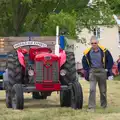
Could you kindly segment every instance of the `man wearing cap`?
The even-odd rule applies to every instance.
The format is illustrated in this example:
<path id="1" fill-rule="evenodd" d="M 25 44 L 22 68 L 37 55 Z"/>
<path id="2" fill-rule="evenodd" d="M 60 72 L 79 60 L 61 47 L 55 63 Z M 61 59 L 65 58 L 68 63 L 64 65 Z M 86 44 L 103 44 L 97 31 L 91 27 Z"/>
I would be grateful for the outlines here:
<path id="1" fill-rule="evenodd" d="M 113 59 L 111 53 L 107 49 L 100 45 L 99 44 L 99 43 L 96 37 L 94 36 L 92 36 L 90 41 L 91 45 L 91 47 L 84 51 L 84 55 L 82 59 L 83 68 L 84 68 L 86 74 L 85 75 L 85 79 L 89 81 L 90 81 L 90 91 L 89 96 L 88 111 L 95 111 L 96 103 L 96 85 L 98 81 L 98 83 L 100 94 L 100 98 L 101 106 L 102 108 L 106 108 L 107 106 L 107 85 L 106 81 L 108 76 L 106 75 L 112 76 L 110 71 L 111 71 L 113 64 Z"/>

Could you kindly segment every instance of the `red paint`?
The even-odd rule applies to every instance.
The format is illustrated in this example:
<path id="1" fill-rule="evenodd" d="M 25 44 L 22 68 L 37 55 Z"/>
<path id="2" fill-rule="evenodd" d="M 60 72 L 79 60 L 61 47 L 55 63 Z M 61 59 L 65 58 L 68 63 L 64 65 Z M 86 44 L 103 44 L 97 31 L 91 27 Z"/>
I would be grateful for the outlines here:
<path id="1" fill-rule="evenodd" d="M 55 60 L 58 64 L 58 74 L 60 69 L 60 68 L 66 61 L 66 54 L 64 50 L 60 49 L 60 57 L 56 56 L 58 55 L 53 54 L 50 48 L 43 48 L 31 47 L 29 51 L 29 55 L 29 59 L 35 61 L 35 63 L 38 62 L 43 62 L 43 66 L 47 68 L 46 69 L 50 68 L 48 67 L 52 67 L 52 65 Z M 50 71 L 52 73 L 49 73 L 50 77 L 49 80 L 42 80 L 42 83 L 36 83 L 36 68 L 34 68 L 35 76 L 34 74 L 35 82 L 36 90 L 43 91 L 60 91 L 61 87 L 61 85 L 59 79 L 60 79 L 58 76 L 58 81 L 56 84 L 53 80 L 52 75 L 53 69 L 51 68 Z M 21 48 L 17 50 L 18 58 L 21 65 L 25 68 L 25 63 L 24 54 L 28 53 L 28 51 L 25 49 L 21 49 Z M 43 70 L 43 76 L 44 74 L 44 68 L 42 68 Z M 49 56 L 50 58 L 50 59 L 45 57 Z M 46 79 L 48 79 L 48 74 L 47 77 Z"/>
<path id="2" fill-rule="evenodd" d="M 41 84 L 36 83 L 35 86 L 36 86 L 36 90 L 43 91 L 60 91 L 61 89 L 61 84 L 59 83 L 54 84 L 56 83 L 39 83 Z"/>
<path id="3" fill-rule="evenodd" d="M 49 48 L 43 48 L 31 47 L 29 51 L 29 56 L 30 60 L 33 60 L 34 61 L 36 55 L 38 54 L 51 53 L 53 51 Z"/>
<path id="4" fill-rule="evenodd" d="M 35 82 L 36 84 L 35 85 L 37 90 L 44 91 L 59 91 L 60 90 L 60 86 L 61 86 L 59 82 L 59 76 L 58 79 L 58 83 L 55 83 L 53 82 L 52 73 L 52 67 L 51 69 L 52 65 L 54 62 L 55 60 L 58 64 L 58 73 L 60 68 L 59 64 L 60 58 L 54 54 L 50 53 L 42 53 L 37 55 L 36 54 L 35 61 L 38 62 L 43 62 L 43 66 L 47 68 L 45 69 L 47 69 L 51 68 L 50 72 L 51 72 L 51 73 L 50 73 L 46 72 L 48 73 L 47 76 L 46 74 L 47 78 L 42 80 L 42 83 L 36 83 L 36 79 Z M 45 80 L 48 79 L 48 75 L 49 73 L 51 80 Z M 51 57 L 49 58 L 51 59 L 46 59 L 47 56 Z M 49 66 L 46 66 L 47 63 L 49 63 Z M 44 76 L 44 72 L 45 72 L 43 68 L 43 74 Z M 36 74 L 35 75 L 36 77 Z"/>
<path id="5" fill-rule="evenodd" d="M 112 68 L 112 72 L 114 75 L 115 76 L 119 75 L 119 73 L 118 68 L 116 64 L 114 64 Z"/>
<path id="6" fill-rule="evenodd" d="M 22 54 L 21 49 L 19 49 L 17 50 L 18 58 L 18 59 L 21 65 L 25 68 L 25 61 L 23 53 Z"/>
<path id="7" fill-rule="evenodd" d="M 18 51 L 24 54 L 27 54 L 28 52 L 28 50 L 24 48 L 19 48 Z"/>
<path id="8" fill-rule="evenodd" d="M 54 54 L 50 53 L 42 53 L 40 54 L 39 54 L 35 56 L 35 61 L 42 61 L 40 60 L 44 61 L 45 64 L 48 60 L 45 60 L 45 57 L 50 56 L 52 59 L 48 61 L 51 62 L 54 60 L 57 61 L 55 60 L 59 60 L 59 57 Z"/>
<path id="9" fill-rule="evenodd" d="M 36 55 L 35 60 L 37 62 L 43 62 L 43 66 L 47 68 L 46 69 L 51 67 L 53 66 L 52 65 L 55 60 L 58 64 L 58 71 L 59 73 L 59 68 L 60 68 L 59 64 L 60 58 L 54 54 L 50 53 L 45 53 L 43 54 L 44 53 Z M 50 71 L 51 71 L 50 75 L 52 80 L 52 68 L 51 69 Z M 44 57 L 47 57 L 48 56 L 51 58 L 48 60 Z M 49 66 L 45 65 L 48 63 L 49 63 Z M 44 71 L 44 67 L 43 70 Z M 44 72 L 42 73 L 44 74 Z M 35 69 L 36 69 L 36 68 L 35 67 Z M 48 76 L 48 75 L 47 74 L 47 76 Z"/>
<path id="10" fill-rule="evenodd" d="M 59 52 L 60 58 L 60 68 L 66 61 L 66 55 L 65 50 L 60 49 L 60 54 Z"/>

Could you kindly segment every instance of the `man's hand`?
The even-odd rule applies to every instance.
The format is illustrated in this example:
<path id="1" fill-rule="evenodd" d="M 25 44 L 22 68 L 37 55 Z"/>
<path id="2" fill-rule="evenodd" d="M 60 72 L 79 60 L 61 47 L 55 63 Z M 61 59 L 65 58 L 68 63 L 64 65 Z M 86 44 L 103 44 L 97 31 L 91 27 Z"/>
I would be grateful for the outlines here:
<path id="1" fill-rule="evenodd" d="M 108 79 L 109 80 L 113 80 L 115 78 L 113 76 L 109 76 Z"/>
<path id="2" fill-rule="evenodd" d="M 105 69 L 106 72 L 108 72 L 108 69 Z"/>

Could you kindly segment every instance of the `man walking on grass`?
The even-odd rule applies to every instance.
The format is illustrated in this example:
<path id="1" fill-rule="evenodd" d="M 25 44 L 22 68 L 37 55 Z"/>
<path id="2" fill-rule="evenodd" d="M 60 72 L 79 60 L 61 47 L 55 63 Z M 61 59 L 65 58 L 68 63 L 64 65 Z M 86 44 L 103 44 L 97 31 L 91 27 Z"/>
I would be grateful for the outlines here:
<path id="1" fill-rule="evenodd" d="M 84 51 L 84 55 L 82 61 L 83 67 L 85 71 L 86 74 L 85 79 L 89 81 L 90 81 L 90 91 L 89 96 L 88 111 L 94 112 L 95 111 L 96 103 L 96 85 L 98 81 L 98 83 L 100 94 L 100 98 L 101 106 L 102 108 L 106 108 L 107 106 L 107 85 L 106 81 L 108 76 L 107 75 L 111 76 L 109 71 L 111 71 L 113 64 L 113 59 L 110 52 L 105 48 L 102 46 L 98 44 L 98 41 L 95 36 L 92 36 L 90 42 L 92 47 Z"/>

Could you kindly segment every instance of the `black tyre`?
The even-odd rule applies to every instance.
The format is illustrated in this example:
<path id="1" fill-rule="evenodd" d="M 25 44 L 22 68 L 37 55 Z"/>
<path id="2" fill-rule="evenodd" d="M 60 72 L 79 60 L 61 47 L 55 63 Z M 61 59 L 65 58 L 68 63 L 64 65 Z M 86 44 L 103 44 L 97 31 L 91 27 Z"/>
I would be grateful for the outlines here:
<path id="1" fill-rule="evenodd" d="M 23 91 L 22 84 L 15 84 L 12 89 L 11 94 L 12 104 L 12 108 L 15 109 L 23 109 L 24 107 L 24 98 Z"/>
<path id="2" fill-rule="evenodd" d="M 33 92 L 32 94 L 32 98 L 35 99 L 47 99 L 47 95 L 43 94 L 39 92 Z"/>
<path id="3" fill-rule="evenodd" d="M 82 88 L 79 82 L 75 82 L 72 84 L 71 93 L 71 107 L 74 109 L 82 109 L 83 105 L 83 95 Z"/>
<path id="4" fill-rule="evenodd" d="M 22 82 L 22 68 L 19 62 L 17 52 L 15 51 L 11 52 L 8 54 L 7 69 L 8 67 L 8 77 L 10 85 L 13 86 L 15 84 L 21 84 Z"/>
<path id="5" fill-rule="evenodd" d="M 7 89 L 6 89 L 6 107 L 8 108 L 12 108 L 12 104 L 11 95 L 11 90 Z"/>
<path id="6" fill-rule="evenodd" d="M 70 107 L 71 105 L 71 91 L 69 90 L 63 90 L 65 91 L 60 91 L 60 103 L 61 107 Z"/>
<path id="7" fill-rule="evenodd" d="M 64 77 L 60 77 L 61 84 L 64 85 L 69 85 L 69 83 L 71 83 L 77 80 L 77 73 L 75 61 L 75 57 L 73 52 L 66 52 L 66 61 L 62 67 L 60 68 L 63 69 L 66 71 L 66 75 Z"/>

